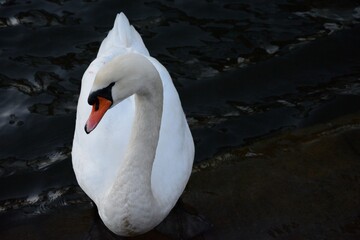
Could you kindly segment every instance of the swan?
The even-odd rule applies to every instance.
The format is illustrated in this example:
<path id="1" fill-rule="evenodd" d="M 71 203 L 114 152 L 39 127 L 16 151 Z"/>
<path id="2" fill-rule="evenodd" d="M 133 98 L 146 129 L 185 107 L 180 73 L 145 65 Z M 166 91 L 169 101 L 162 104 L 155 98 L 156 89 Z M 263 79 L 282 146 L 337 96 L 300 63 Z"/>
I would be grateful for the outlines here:
<path id="1" fill-rule="evenodd" d="M 76 123 L 72 151 L 72 162 L 77 181 L 86 194 L 93 200 L 97 207 L 99 215 L 107 228 L 119 236 L 132 236 L 144 233 L 154 228 L 166 217 L 181 195 L 190 177 L 194 156 L 194 142 L 182 108 L 180 100 L 171 78 L 166 68 L 154 58 L 150 56 L 139 34 L 129 22 L 123 12 L 116 15 L 115 24 L 101 44 L 96 58 L 89 66 L 83 75 L 77 108 Z"/>

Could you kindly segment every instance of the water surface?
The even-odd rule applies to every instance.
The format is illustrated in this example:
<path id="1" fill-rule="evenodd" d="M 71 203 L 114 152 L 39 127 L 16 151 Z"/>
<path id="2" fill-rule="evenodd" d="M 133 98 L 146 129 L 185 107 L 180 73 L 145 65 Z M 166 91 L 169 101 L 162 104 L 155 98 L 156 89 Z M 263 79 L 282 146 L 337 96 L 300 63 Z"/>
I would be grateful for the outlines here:
<path id="1" fill-rule="evenodd" d="M 142 36 L 152 56 L 158 59 L 169 71 L 179 92 L 196 144 L 196 169 L 210 165 L 216 159 L 238 149 L 250 149 L 242 155 L 236 155 L 239 161 L 255 153 L 251 151 L 252 146 L 264 140 L 303 129 L 329 125 L 341 118 L 340 126 L 352 126 L 349 131 L 357 128 L 360 105 L 360 1 L 292 1 L 288 0 L 264 1 L 139 1 L 101 1 L 39 0 L 25 1 L 3 0 L 0 4 L 0 150 L 0 229 L 8 239 L 16 239 L 16 234 L 27 233 L 30 239 L 47 238 L 58 231 L 65 231 L 68 239 L 81 239 L 88 234 L 91 223 L 96 217 L 94 206 L 78 186 L 71 165 L 71 149 L 77 102 L 82 74 L 95 57 L 100 44 L 112 26 L 116 13 L 124 12 Z M 245 237 L 249 239 L 262 239 L 277 238 L 277 234 L 252 235 L 269 226 L 256 218 L 260 215 L 255 211 L 252 218 L 246 218 L 247 224 L 236 221 L 232 222 L 234 230 L 229 232 L 228 238 Z M 194 187 L 199 181 L 203 184 L 209 182 L 206 174 L 195 172 L 194 184 L 189 183 L 189 190 L 200 194 L 206 186 Z M 308 238 L 327 236 L 324 231 L 310 228 L 302 230 Z M 204 234 L 204 239 L 220 239 L 226 228 L 219 223 L 212 237 Z M 229 195 L 224 201 L 235 201 L 241 197 L 243 186 L 238 187 L 239 193 Z M 83 225 L 63 225 L 64 218 L 73 223 L 85 218 Z M 186 199 L 189 204 L 204 200 L 190 194 Z M 356 161 L 350 161 L 353 167 L 352 177 L 358 177 Z M 349 135 L 348 143 L 360 136 L 356 130 Z M 52 223 L 51 231 L 39 230 L 47 222 Z M 253 207 L 264 208 L 268 206 L 256 200 Z M 294 194 L 300 194 L 309 187 L 302 185 Z M 343 206 L 344 218 L 353 216 L 347 215 L 349 206 Z M 228 191 L 234 188 L 235 177 L 230 181 Z M 237 174 L 229 170 L 227 175 L 244 176 L 241 172 Z M 275 198 L 272 194 L 263 192 L 265 198 Z M 221 187 L 214 183 L 212 191 L 217 191 Z M 219 166 L 218 176 L 226 175 Z M 321 228 L 331 230 L 325 221 Z M 241 213 L 230 218 L 242 219 Z M 290 145 L 290 149 L 296 150 L 298 145 Z M 354 216 L 360 212 L 358 208 L 353 211 Z M 345 144 L 340 146 L 340 150 L 349 147 Z M 254 161 L 252 167 L 262 166 Z M 243 228 L 251 224 L 256 228 Z M 263 169 L 264 173 L 268 172 L 269 166 Z M 336 146 L 329 144 L 329 151 Z M 319 137 L 313 137 L 319 141 L 324 141 Z M 315 149 L 306 154 L 314 154 Z"/>

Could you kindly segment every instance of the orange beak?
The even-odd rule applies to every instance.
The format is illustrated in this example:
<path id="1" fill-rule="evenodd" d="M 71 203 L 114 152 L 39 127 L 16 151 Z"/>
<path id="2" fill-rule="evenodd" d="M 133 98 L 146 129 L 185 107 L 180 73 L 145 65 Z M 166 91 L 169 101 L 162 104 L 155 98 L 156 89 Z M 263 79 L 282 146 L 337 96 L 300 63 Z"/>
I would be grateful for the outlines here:
<path id="1" fill-rule="evenodd" d="M 88 134 L 95 129 L 98 124 L 99 123 L 106 112 L 111 106 L 112 105 L 112 101 L 102 97 L 97 97 L 97 101 L 98 100 L 95 104 L 92 105 L 92 110 L 90 115 L 86 123 L 85 128 L 85 132 Z"/>

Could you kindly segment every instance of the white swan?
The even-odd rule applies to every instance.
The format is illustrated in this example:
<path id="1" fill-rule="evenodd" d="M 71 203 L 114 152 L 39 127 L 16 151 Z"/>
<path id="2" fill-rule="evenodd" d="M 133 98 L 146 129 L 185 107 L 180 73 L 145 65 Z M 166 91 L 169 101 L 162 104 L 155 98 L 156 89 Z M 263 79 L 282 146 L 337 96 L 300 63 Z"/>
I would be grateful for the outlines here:
<path id="1" fill-rule="evenodd" d="M 173 207 L 182 193 L 191 173 L 194 155 L 194 144 L 181 104 L 178 94 L 166 69 L 155 59 L 150 56 L 139 34 L 130 24 L 125 15 L 122 13 L 117 15 L 114 26 L 102 43 L 96 58 L 84 73 L 77 111 L 76 126 L 73 144 L 72 156 L 73 166 L 79 185 L 96 204 L 101 218 L 106 226 L 113 232 L 123 236 L 130 236 L 139 234 L 149 231 L 162 221 Z"/>

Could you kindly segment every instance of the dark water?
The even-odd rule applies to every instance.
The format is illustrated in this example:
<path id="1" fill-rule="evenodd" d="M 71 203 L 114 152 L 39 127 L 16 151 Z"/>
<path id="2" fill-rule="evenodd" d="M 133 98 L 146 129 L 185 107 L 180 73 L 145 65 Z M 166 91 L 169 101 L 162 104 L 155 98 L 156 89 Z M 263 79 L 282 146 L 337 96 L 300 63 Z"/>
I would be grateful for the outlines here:
<path id="1" fill-rule="evenodd" d="M 56 219 L 62 219 L 59 214 L 77 208 L 80 217 L 82 209 L 93 209 L 91 202 L 78 187 L 72 170 L 70 157 L 77 101 L 82 74 L 96 55 L 99 45 L 112 26 L 116 13 L 123 11 L 142 36 L 151 54 L 164 64 L 172 76 L 178 90 L 193 133 L 196 146 L 196 164 L 202 164 L 237 147 L 245 147 L 284 132 L 315 126 L 346 116 L 358 116 L 360 109 L 360 1 L 297 1 L 287 0 L 265 1 L 126 1 L 95 0 L 81 1 L 59 0 L 28 1 L 0 0 L 0 7 L 0 173 L 0 231 L 6 232 L 8 237 L 16 238 L 15 227 L 28 226 L 24 231 L 37 233 L 28 239 L 46 238 L 47 232 L 36 231 L 46 221 L 55 222 L 53 228 L 56 233 Z M 67 239 L 82 239 L 88 229 L 82 228 L 72 235 L 71 226 L 67 226 Z M 96 213 L 87 213 L 84 218 L 93 219 Z"/>

